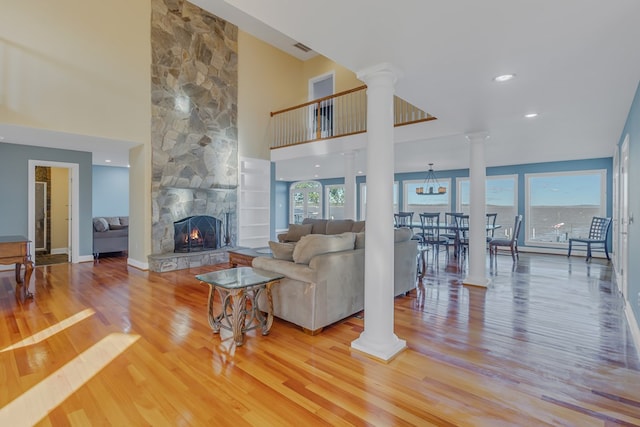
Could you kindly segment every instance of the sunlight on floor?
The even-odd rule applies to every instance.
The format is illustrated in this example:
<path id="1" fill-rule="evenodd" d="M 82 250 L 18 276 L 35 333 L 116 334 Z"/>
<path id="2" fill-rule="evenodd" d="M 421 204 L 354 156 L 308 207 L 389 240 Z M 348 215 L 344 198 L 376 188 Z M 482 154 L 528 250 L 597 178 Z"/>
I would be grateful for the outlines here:
<path id="1" fill-rule="evenodd" d="M 3 349 L 0 352 L 4 352 L 36 344 L 54 335 L 95 314 L 95 311 L 91 309 L 86 309 L 42 331 L 38 332 L 27 338 Z"/>
<path id="2" fill-rule="evenodd" d="M 35 424 L 82 386 L 120 354 L 139 339 L 139 335 L 130 335 L 115 333 L 109 335 L 79 355 L 71 361 L 17 398 L 0 409 L 0 426 L 30 426 Z"/>

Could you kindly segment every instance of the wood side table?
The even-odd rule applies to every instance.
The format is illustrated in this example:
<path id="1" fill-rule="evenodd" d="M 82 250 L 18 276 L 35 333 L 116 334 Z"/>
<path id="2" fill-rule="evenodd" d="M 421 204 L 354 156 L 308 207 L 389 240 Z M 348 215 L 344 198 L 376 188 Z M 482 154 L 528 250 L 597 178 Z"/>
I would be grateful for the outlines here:
<path id="1" fill-rule="evenodd" d="M 267 256 L 271 257 L 272 253 L 268 247 L 262 248 L 240 248 L 228 251 L 229 261 L 232 268 L 240 266 L 252 267 L 252 261 L 255 257 L 262 256 Z"/>
<path id="2" fill-rule="evenodd" d="M 30 279 L 33 271 L 33 263 L 31 259 L 29 247 L 30 241 L 25 236 L 0 236 L 0 264 L 4 265 L 15 264 L 15 276 L 17 284 L 22 284 L 25 299 L 34 296 L 29 290 Z M 25 270 L 24 283 L 21 277 L 21 268 L 24 263 Z"/>

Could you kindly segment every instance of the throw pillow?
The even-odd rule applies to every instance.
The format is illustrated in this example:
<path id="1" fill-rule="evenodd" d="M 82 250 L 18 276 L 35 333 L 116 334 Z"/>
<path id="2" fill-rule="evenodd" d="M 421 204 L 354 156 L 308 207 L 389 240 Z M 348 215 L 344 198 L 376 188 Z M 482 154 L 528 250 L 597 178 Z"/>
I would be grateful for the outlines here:
<path id="1" fill-rule="evenodd" d="M 273 257 L 273 258 L 282 260 L 293 261 L 293 252 L 296 245 L 291 243 L 281 243 L 272 241 L 268 241 Z"/>
<path id="2" fill-rule="evenodd" d="M 312 228 L 312 224 L 303 224 L 305 225 L 297 224 L 290 224 L 285 240 L 291 242 L 295 242 L 299 241 L 302 237 L 307 235 L 311 233 Z"/>
<path id="3" fill-rule="evenodd" d="M 105 232 L 109 229 L 109 225 L 105 218 L 99 217 L 93 219 L 93 222 L 94 230 L 98 232 Z"/>
<path id="4" fill-rule="evenodd" d="M 121 225 L 119 218 L 120 217 L 105 217 L 104 219 L 106 220 L 109 226 L 118 225 L 118 226 Z"/>
<path id="5" fill-rule="evenodd" d="M 119 219 L 120 225 L 124 226 L 128 226 L 129 224 L 129 217 L 127 216 L 123 217 L 119 217 Z"/>
<path id="6" fill-rule="evenodd" d="M 313 257 L 320 254 L 350 250 L 354 249 L 354 244 L 355 238 L 354 233 L 348 232 L 337 235 L 332 235 L 312 234 L 303 236 L 295 246 L 293 253 L 293 259 L 295 263 L 302 264 L 308 264 Z"/>

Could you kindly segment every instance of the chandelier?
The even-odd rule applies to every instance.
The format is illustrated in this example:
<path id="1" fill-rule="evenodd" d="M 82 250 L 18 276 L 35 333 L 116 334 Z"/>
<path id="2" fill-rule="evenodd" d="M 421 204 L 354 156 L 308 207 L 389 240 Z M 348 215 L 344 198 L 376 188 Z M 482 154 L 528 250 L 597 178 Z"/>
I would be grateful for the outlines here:
<path id="1" fill-rule="evenodd" d="M 425 180 L 422 186 L 416 188 L 416 194 L 421 195 L 439 195 L 446 194 L 446 187 L 440 185 L 438 182 L 433 169 L 433 163 L 429 163 L 429 169 Z"/>

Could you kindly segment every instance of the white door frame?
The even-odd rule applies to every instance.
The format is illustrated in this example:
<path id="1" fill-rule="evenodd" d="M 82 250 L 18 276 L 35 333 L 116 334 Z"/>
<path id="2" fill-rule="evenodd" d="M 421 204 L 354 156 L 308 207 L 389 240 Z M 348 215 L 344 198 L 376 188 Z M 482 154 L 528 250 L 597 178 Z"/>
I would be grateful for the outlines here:
<path id="1" fill-rule="evenodd" d="M 77 220 L 79 217 L 79 164 L 38 160 L 29 160 L 28 162 L 28 239 L 34 242 L 35 236 L 35 172 L 36 166 L 64 168 L 69 169 L 69 176 L 71 192 L 70 197 L 70 214 L 68 226 L 70 230 L 71 238 L 69 242 L 70 256 L 71 263 L 79 263 L 79 221 Z M 35 248 L 30 244 L 31 260 L 35 260 Z"/>
<path id="2" fill-rule="evenodd" d="M 628 252 L 628 228 L 630 223 L 628 202 L 629 196 L 628 176 L 629 172 L 629 135 L 627 134 L 624 140 L 621 148 L 620 163 L 621 169 L 620 180 L 620 233 L 619 246 L 620 254 L 618 258 L 621 262 L 619 288 L 625 299 L 629 300 L 628 291 L 628 267 L 629 263 Z"/>

